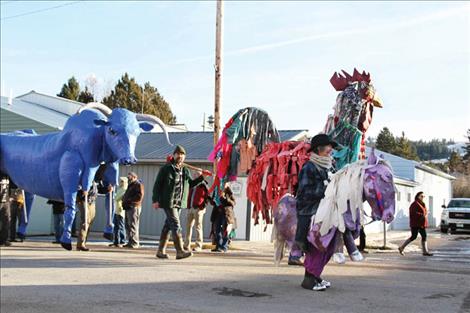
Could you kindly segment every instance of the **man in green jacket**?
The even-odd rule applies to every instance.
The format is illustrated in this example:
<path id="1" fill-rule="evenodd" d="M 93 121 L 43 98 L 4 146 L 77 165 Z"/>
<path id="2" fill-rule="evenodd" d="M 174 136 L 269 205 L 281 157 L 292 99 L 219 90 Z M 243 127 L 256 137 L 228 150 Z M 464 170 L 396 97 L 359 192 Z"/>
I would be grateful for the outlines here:
<path id="1" fill-rule="evenodd" d="M 183 245 L 180 221 L 180 208 L 187 208 L 188 191 L 190 187 L 193 187 L 203 181 L 203 177 L 201 172 L 198 173 L 200 177 L 192 179 L 189 169 L 183 166 L 186 153 L 185 149 L 181 146 L 177 145 L 173 153 L 173 160 L 162 167 L 157 176 L 153 189 L 152 201 L 154 209 L 163 208 L 166 215 L 166 221 L 161 233 L 159 245 L 157 253 L 157 258 L 165 259 L 169 258 L 165 251 L 169 240 L 169 232 L 172 231 L 173 241 L 177 252 L 176 259 L 182 259 L 192 256 L 192 252 L 187 252 L 183 250 Z"/>

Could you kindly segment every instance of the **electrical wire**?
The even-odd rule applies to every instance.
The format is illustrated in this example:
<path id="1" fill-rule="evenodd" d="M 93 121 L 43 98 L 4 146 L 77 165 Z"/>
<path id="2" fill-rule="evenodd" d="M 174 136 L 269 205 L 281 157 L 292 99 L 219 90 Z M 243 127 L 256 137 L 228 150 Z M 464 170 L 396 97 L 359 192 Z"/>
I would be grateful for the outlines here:
<path id="1" fill-rule="evenodd" d="M 77 1 L 71 2 L 51 7 L 49 7 L 32 11 L 19 14 L 5 17 L 4 18 L 0 18 L 0 21 L 8 20 L 11 19 L 25 16 L 39 13 L 68 6 L 76 4 L 80 2 L 82 2 L 85 0 L 79 0 Z"/>

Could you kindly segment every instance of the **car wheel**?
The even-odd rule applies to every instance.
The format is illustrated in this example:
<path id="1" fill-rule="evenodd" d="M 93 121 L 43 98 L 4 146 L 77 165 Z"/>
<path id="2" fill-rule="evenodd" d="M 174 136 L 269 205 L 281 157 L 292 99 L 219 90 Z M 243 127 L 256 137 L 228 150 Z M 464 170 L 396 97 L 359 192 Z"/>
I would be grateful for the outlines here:
<path id="1" fill-rule="evenodd" d="M 441 226 L 440 229 L 441 233 L 447 234 L 448 232 L 448 228 L 446 227 Z"/>
<path id="2" fill-rule="evenodd" d="M 452 227 L 450 230 L 450 234 L 456 234 L 456 229 L 452 229 Z"/>

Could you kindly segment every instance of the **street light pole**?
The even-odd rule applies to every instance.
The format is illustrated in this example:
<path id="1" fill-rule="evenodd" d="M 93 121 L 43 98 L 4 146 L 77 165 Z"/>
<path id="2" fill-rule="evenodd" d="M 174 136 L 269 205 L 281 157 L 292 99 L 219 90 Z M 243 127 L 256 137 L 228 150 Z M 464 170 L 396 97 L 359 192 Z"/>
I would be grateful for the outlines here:
<path id="1" fill-rule="evenodd" d="M 215 68 L 215 92 L 214 115 L 214 148 L 217 143 L 220 136 L 220 113 L 222 90 L 222 74 L 223 62 L 222 58 L 223 46 L 223 0 L 217 0 L 216 25 L 216 45 Z M 214 167 L 214 174 L 217 169 L 217 160 L 215 160 L 213 165 Z"/>

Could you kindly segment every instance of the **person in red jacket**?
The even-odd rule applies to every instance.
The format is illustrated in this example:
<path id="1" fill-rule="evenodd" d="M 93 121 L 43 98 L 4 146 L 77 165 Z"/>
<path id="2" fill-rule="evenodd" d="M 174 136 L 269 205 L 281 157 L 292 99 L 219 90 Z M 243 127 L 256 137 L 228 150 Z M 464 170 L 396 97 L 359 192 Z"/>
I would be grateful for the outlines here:
<path id="1" fill-rule="evenodd" d="M 209 203 L 214 204 L 209 194 L 207 186 L 207 182 L 205 180 L 194 187 L 190 188 L 188 196 L 188 202 L 187 219 L 185 239 L 183 249 L 190 252 L 191 246 L 192 229 L 195 225 L 196 233 L 196 237 L 195 246 L 191 251 L 197 252 L 201 251 L 203 247 L 203 219 L 206 212 L 206 207 Z"/>
<path id="2" fill-rule="evenodd" d="M 423 192 L 418 192 L 415 197 L 415 201 L 411 205 L 409 209 L 409 213 L 411 233 L 411 237 L 406 240 L 398 249 L 400 254 L 404 256 L 404 250 L 406 246 L 417 238 L 418 232 L 420 233 L 422 240 L 422 254 L 425 256 L 432 256 L 433 254 L 429 252 L 427 245 L 427 238 L 426 229 L 428 226 L 427 213 L 427 209 L 423 200 L 425 196 Z"/>

